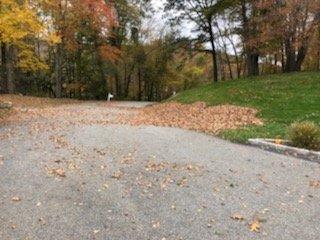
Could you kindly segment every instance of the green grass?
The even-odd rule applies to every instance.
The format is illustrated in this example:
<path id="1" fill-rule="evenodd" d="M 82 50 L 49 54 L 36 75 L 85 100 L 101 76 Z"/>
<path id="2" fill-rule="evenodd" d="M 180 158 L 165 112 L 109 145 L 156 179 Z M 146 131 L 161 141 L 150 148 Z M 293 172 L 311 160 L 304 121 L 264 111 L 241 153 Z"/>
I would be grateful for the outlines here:
<path id="1" fill-rule="evenodd" d="M 292 122 L 307 120 L 320 124 L 320 72 L 305 72 L 298 73 L 274 75 L 230 81 L 204 86 L 179 93 L 178 95 L 170 100 L 177 101 L 184 103 L 192 103 L 198 101 L 203 101 L 210 105 L 229 104 L 252 107 L 259 110 L 259 117 L 265 121 L 264 126 L 251 126 L 236 130 L 230 130 L 220 133 L 221 137 L 237 142 L 245 142 L 250 138 L 258 138 L 256 137 L 269 138 L 280 137 L 285 138 L 287 128 Z"/>

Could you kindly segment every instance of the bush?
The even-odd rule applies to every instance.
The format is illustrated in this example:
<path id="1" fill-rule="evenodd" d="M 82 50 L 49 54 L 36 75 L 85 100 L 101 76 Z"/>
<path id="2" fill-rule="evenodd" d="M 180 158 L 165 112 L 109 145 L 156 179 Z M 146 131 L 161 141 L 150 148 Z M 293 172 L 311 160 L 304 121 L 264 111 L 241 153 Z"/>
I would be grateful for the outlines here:
<path id="1" fill-rule="evenodd" d="M 301 122 L 292 124 L 289 128 L 288 131 L 288 137 L 291 142 L 291 144 L 295 147 L 303 148 L 311 150 L 320 150 L 320 127 L 314 123 L 306 121 L 307 122 Z"/>

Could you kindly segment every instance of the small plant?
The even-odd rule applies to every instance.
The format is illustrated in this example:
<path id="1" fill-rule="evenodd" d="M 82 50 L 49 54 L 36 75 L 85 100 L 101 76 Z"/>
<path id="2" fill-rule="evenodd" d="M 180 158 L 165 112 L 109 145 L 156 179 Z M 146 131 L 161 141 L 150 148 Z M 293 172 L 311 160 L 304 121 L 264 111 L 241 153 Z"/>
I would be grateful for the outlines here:
<path id="1" fill-rule="evenodd" d="M 301 122 L 295 123 L 290 126 L 288 130 L 288 137 L 294 147 L 305 148 L 311 150 L 320 150 L 320 127 L 314 123 L 313 122 L 305 121 L 306 122 Z"/>

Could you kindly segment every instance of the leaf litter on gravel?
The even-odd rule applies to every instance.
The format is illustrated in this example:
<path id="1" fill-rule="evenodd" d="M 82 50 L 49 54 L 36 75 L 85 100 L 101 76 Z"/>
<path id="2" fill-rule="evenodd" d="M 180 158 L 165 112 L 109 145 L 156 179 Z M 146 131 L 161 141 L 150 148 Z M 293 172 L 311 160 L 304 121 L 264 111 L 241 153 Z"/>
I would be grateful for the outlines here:
<path id="1" fill-rule="evenodd" d="M 60 168 L 56 168 L 54 169 L 47 169 L 48 174 L 64 178 L 65 176 L 66 178 L 66 174 L 64 169 Z"/>
<path id="2" fill-rule="evenodd" d="M 145 125 L 150 125 L 168 127 L 175 127 L 213 134 L 218 134 L 221 130 L 234 129 L 249 125 L 261 125 L 264 123 L 257 116 L 258 111 L 251 108 L 229 105 L 209 106 L 202 102 L 198 102 L 193 104 L 184 104 L 173 102 L 158 104 L 140 109 L 136 109 L 128 107 L 123 107 L 119 111 L 111 110 L 115 108 L 120 109 L 118 105 L 106 104 L 103 102 L 96 102 L 96 108 L 79 108 L 75 111 L 73 106 L 86 103 L 82 101 L 59 101 L 52 99 L 43 99 L 15 96 L 5 96 L 17 106 L 18 114 L 8 118 L 7 122 L 33 122 L 38 124 L 30 130 L 35 133 L 50 129 L 60 129 L 62 130 L 70 125 L 85 124 L 91 125 L 94 124 L 104 125 L 115 124 L 127 124 L 136 126 Z M 36 122 L 40 119 L 59 119 L 59 121 L 52 122 L 50 128 L 43 122 Z M 32 107 L 27 111 L 23 111 L 18 107 L 22 104 Z M 104 151 L 99 153 L 104 156 Z M 58 139 L 50 139 L 54 141 Z"/>

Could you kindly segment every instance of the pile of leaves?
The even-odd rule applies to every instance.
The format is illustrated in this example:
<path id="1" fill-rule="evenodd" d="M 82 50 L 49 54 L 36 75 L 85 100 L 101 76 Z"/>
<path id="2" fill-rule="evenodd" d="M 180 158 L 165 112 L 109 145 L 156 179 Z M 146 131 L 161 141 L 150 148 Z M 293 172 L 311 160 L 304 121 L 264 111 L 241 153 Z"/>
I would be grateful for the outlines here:
<path id="1" fill-rule="evenodd" d="M 228 105 L 212 106 L 211 108 L 201 101 L 190 105 L 171 102 L 169 103 L 159 104 L 145 108 L 139 111 L 138 114 L 129 117 L 127 116 L 123 116 L 118 119 L 118 122 L 123 123 L 128 123 L 132 125 L 151 125 L 167 127 L 175 127 L 213 134 L 218 134 L 221 130 L 230 129 L 235 129 L 243 126 L 252 125 L 261 125 L 264 123 L 257 116 L 257 110 L 251 108 Z"/>
<path id="2" fill-rule="evenodd" d="M 117 102 L 112 103 L 100 102 L 93 102 L 93 107 L 89 107 L 79 108 L 75 111 L 72 105 L 86 103 L 83 101 L 28 97 L 12 95 L 0 95 L 0 101 L 11 101 L 13 104 L 17 113 L 6 120 L 8 122 L 29 122 L 38 123 L 37 128 L 45 128 L 46 122 L 40 120 L 48 119 L 46 120 L 55 119 L 52 123 L 55 127 L 72 125 L 77 124 L 97 124 L 101 125 L 118 124 L 127 124 L 136 126 L 145 125 L 149 125 L 180 128 L 213 134 L 218 134 L 221 130 L 234 129 L 249 125 L 262 125 L 263 123 L 257 116 L 257 110 L 250 108 L 230 105 L 208 106 L 204 102 L 199 102 L 192 104 L 184 104 L 173 102 L 158 104 L 140 109 L 120 106 Z"/>

